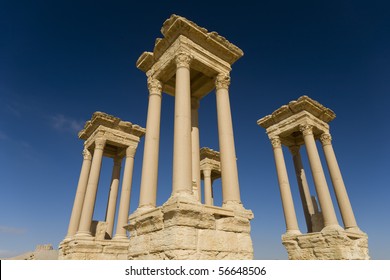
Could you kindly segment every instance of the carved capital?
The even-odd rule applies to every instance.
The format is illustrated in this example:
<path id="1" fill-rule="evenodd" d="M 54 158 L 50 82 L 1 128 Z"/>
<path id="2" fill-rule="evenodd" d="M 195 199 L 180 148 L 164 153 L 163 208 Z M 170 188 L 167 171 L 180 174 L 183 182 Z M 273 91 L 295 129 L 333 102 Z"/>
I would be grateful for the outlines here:
<path id="1" fill-rule="evenodd" d="M 320 136 L 320 140 L 323 146 L 327 145 L 331 145 L 332 138 L 330 134 L 328 133 L 324 133 Z"/>
<path id="2" fill-rule="evenodd" d="M 279 137 L 280 136 L 276 136 L 270 139 L 271 141 L 271 143 L 274 149 L 279 148 L 281 148 L 281 141 Z"/>
<path id="3" fill-rule="evenodd" d="M 227 74 L 223 74 L 221 73 L 217 75 L 215 83 L 216 85 L 216 89 L 228 89 L 230 84 L 230 76 Z"/>
<path id="4" fill-rule="evenodd" d="M 207 178 L 211 177 L 211 170 L 212 172 L 211 168 L 205 168 L 207 169 L 203 169 L 202 171 L 205 178 Z"/>
<path id="5" fill-rule="evenodd" d="M 188 68 L 190 68 L 190 64 L 193 58 L 190 54 L 183 52 L 181 52 L 176 55 L 175 60 L 177 68 L 183 67 Z"/>
<path id="6" fill-rule="evenodd" d="M 148 77 L 147 82 L 148 88 L 150 95 L 156 94 L 157 95 L 161 95 L 162 87 L 162 85 L 160 81 L 154 78 L 150 77 Z"/>
<path id="7" fill-rule="evenodd" d="M 90 160 L 90 161 L 92 160 L 92 156 L 89 150 L 85 148 L 83 150 L 83 159 L 86 160 Z"/>
<path id="8" fill-rule="evenodd" d="M 106 140 L 106 139 L 101 138 L 97 138 L 95 141 L 95 150 L 98 149 L 103 150 L 105 146 Z"/>
<path id="9" fill-rule="evenodd" d="M 293 146 L 289 146 L 289 149 L 292 155 L 295 156 L 299 155 L 300 146 L 299 145 L 295 145 Z"/>
<path id="10" fill-rule="evenodd" d="M 304 125 L 300 125 L 299 128 L 303 135 L 304 136 L 309 135 L 313 135 L 313 126 L 308 124 L 302 124 Z"/>
<path id="11" fill-rule="evenodd" d="M 126 157 L 129 157 L 134 158 L 134 155 L 135 157 L 137 147 L 133 146 L 128 146 L 126 150 Z"/>

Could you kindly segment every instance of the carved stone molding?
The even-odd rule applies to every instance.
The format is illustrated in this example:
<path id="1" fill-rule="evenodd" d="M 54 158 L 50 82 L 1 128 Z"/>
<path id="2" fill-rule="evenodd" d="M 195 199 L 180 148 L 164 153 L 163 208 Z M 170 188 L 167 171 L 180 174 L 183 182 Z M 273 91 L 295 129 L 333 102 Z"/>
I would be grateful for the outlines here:
<path id="1" fill-rule="evenodd" d="M 132 146 L 128 146 L 126 150 L 126 157 L 130 157 L 134 158 L 136 151 L 137 147 Z"/>
<path id="2" fill-rule="evenodd" d="M 309 124 L 303 124 L 299 126 L 300 131 L 302 132 L 303 136 L 312 135 L 313 135 L 313 126 Z"/>
<path id="3" fill-rule="evenodd" d="M 271 143 L 274 149 L 277 148 L 281 148 L 281 141 L 279 137 L 277 136 L 274 137 L 270 139 L 271 141 Z"/>
<path id="4" fill-rule="evenodd" d="M 175 60 L 177 68 L 183 67 L 188 68 L 190 68 L 190 64 L 193 58 L 190 54 L 183 52 L 181 52 L 176 55 Z"/>
<path id="5" fill-rule="evenodd" d="M 97 138 L 95 141 L 95 149 L 98 149 L 103 150 L 105 146 L 106 143 L 106 139 L 101 138 Z"/>
<path id="6" fill-rule="evenodd" d="M 150 77 L 148 77 L 147 82 L 148 88 L 150 95 L 159 95 L 161 96 L 162 89 L 162 85 L 160 81 L 154 78 Z"/>
<path id="7" fill-rule="evenodd" d="M 330 134 L 328 133 L 323 133 L 320 138 L 320 140 L 323 146 L 327 145 L 331 145 L 332 138 Z"/>
<path id="8" fill-rule="evenodd" d="M 221 73 L 217 75 L 216 80 L 216 89 L 228 89 L 230 84 L 230 76 L 227 74 L 223 74 Z"/>
<path id="9" fill-rule="evenodd" d="M 92 156 L 89 150 L 84 148 L 82 153 L 83 155 L 84 160 L 92 160 Z"/>

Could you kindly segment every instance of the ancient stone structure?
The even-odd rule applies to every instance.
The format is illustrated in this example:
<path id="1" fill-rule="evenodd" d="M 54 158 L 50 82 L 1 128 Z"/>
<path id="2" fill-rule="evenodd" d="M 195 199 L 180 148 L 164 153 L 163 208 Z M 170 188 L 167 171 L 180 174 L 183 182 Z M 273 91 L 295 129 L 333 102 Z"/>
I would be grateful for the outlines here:
<path id="1" fill-rule="evenodd" d="M 207 205 L 214 205 L 213 184 L 214 180 L 221 178 L 220 156 L 219 152 L 213 150 L 205 147 L 200 149 L 200 167 L 202 178 L 204 182 L 204 198 L 205 196 L 204 203 Z"/>
<path id="2" fill-rule="evenodd" d="M 146 73 L 149 92 L 149 99 L 139 205 L 138 209 L 130 216 L 127 228 L 130 232 L 129 259 L 253 259 L 253 251 L 250 233 L 250 221 L 253 217 L 252 212 L 245 209 L 241 203 L 229 95 L 229 90 L 231 65 L 244 54 L 240 49 L 216 33 L 211 32 L 180 16 L 172 15 L 164 24 L 161 30 L 164 38 L 156 40 L 153 52 L 144 52 L 137 61 L 137 67 Z M 222 207 L 213 207 L 208 199 L 207 205 L 201 204 L 200 169 L 200 152 L 198 118 L 198 109 L 201 99 L 215 89 L 216 93 L 220 152 L 223 203 Z M 175 109 L 172 195 L 161 207 L 156 206 L 161 104 L 162 92 L 174 96 Z"/>
<path id="3" fill-rule="evenodd" d="M 83 154 L 83 161 L 67 235 L 60 245 L 59 254 L 59 259 L 126 259 L 129 242 L 125 228 L 129 213 L 134 158 L 140 138 L 145 134 L 145 129 L 139 126 L 104 113 L 95 112 L 91 120 L 86 122 L 84 129 L 79 132 L 79 138 L 85 140 Z M 93 216 L 103 156 L 113 158 L 113 165 L 111 185 L 109 191 L 105 221 L 93 221 Z M 114 235 L 114 225 L 121 169 L 121 162 L 124 157 L 125 161 L 116 230 Z"/>
<path id="4" fill-rule="evenodd" d="M 306 96 L 302 96 L 297 100 L 285 105 L 257 122 L 261 127 L 265 128 L 273 147 L 277 173 L 286 225 L 286 232 L 282 237 L 282 241 L 287 250 L 290 259 L 368 259 L 368 239 L 366 234 L 360 230 L 357 224 L 335 155 L 331 142 L 332 138 L 329 132 L 329 122 L 335 118 L 334 112 Z M 282 145 L 287 146 L 292 154 L 302 203 L 308 231 L 307 235 L 302 233 L 299 229 L 283 154 Z M 339 225 L 317 148 L 315 140 L 320 140 L 322 145 L 324 154 L 343 222 L 344 228 Z M 315 198 L 311 196 L 305 172 L 303 167 L 299 150 L 302 145 L 305 146 L 321 212 L 319 212 Z"/>

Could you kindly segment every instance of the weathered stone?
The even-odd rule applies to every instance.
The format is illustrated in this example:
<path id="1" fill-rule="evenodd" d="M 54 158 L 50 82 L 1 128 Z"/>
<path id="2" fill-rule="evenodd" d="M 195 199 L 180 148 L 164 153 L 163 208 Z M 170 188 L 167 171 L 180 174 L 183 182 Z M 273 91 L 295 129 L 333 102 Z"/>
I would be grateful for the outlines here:
<path id="1" fill-rule="evenodd" d="M 333 231 L 327 231 L 302 235 L 290 236 L 284 235 L 282 238 L 282 242 L 288 253 L 289 259 L 298 260 L 310 259 L 331 260 L 354 259 L 362 260 L 369 259 L 368 250 L 367 235 L 363 234 L 351 234 L 344 231 L 335 230 Z"/>

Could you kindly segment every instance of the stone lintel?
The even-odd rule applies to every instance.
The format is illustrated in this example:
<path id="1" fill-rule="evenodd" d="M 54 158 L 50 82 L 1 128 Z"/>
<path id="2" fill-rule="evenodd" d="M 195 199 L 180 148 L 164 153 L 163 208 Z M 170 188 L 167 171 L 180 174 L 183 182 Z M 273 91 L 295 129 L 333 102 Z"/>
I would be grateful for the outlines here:
<path id="1" fill-rule="evenodd" d="M 305 111 L 309 113 L 314 117 L 322 121 L 323 122 L 328 123 L 333 120 L 336 116 L 334 112 L 330 109 L 325 107 L 318 102 L 314 100 L 307 96 L 300 96 L 297 101 L 292 101 L 287 105 L 282 106 L 271 114 L 264 117 L 258 120 L 257 123 L 260 126 L 266 129 L 271 126 L 275 125 L 284 120 L 287 119 L 295 114 Z"/>
<path id="2" fill-rule="evenodd" d="M 116 129 L 109 128 L 102 126 L 97 127 L 96 129 L 84 143 L 85 148 L 90 150 L 92 152 L 95 145 L 95 139 L 102 138 L 106 140 L 106 143 L 104 151 L 104 156 L 111 157 L 119 156 L 121 157 L 125 155 L 126 148 L 130 146 L 137 147 L 140 140 L 139 136 L 116 130 Z"/>
<path id="3" fill-rule="evenodd" d="M 121 131 L 127 134 L 133 135 L 137 137 L 142 137 L 145 133 L 145 129 L 139 126 L 127 121 L 123 121 L 119 118 L 113 116 L 102 112 L 95 112 L 92 116 L 91 120 L 86 122 L 84 128 L 80 131 L 78 135 L 80 139 L 87 140 L 95 131 L 100 126 L 113 129 L 119 131 Z"/>
<path id="4" fill-rule="evenodd" d="M 300 125 L 313 125 L 313 134 L 316 139 L 319 139 L 322 133 L 329 133 L 329 125 L 325 122 L 314 116 L 310 113 L 306 111 L 301 111 L 284 119 L 277 123 L 268 127 L 267 127 L 266 131 L 270 139 L 276 136 L 279 136 L 282 143 L 287 146 L 300 145 L 304 143 L 303 139 L 302 134 L 299 129 Z"/>
<path id="5" fill-rule="evenodd" d="M 230 64 L 201 47 L 188 38 L 180 35 L 157 61 L 150 62 L 150 53 L 144 53 L 140 58 L 137 64 L 141 61 L 148 60 L 148 64 L 152 63 L 149 70 L 146 71 L 148 76 L 155 78 L 162 82 L 163 92 L 171 95 L 175 95 L 175 79 L 176 67 L 175 56 L 179 53 L 183 52 L 192 56 L 190 76 L 191 84 L 191 95 L 200 99 L 215 88 L 215 77 L 220 73 L 228 74 L 231 70 Z"/>

